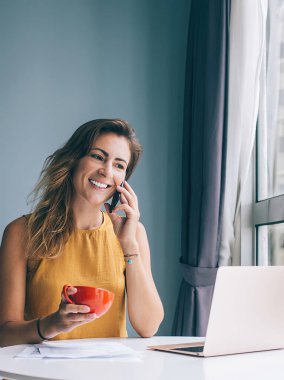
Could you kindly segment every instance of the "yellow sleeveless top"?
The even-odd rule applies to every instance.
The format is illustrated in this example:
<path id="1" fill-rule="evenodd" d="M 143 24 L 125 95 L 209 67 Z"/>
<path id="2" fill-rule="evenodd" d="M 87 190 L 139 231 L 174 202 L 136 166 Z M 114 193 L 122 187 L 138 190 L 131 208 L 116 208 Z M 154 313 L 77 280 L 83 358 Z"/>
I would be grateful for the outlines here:
<path id="1" fill-rule="evenodd" d="M 115 295 L 114 302 L 106 314 L 95 320 L 76 328 L 70 332 L 58 334 L 53 340 L 104 337 L 127 337 L 126 324 L 125 279 L 125 263 L 121 246 L 113 230 L 112 223 L 108 215 L 104 213 L 104 220 L 101 226 L 92 230 L 82 230 L 76 229 L 67 242 L 61 255 L 53 259 L 42 259 L 36 270 L 27 274 L 27 279 L 25 313 L 25 319 L 29 320 L 39 318 L 55 312 L 60 304 L 62 287 L 66 284 L 71 285 L 80 285 L 100 287 L 112 291 Z"/>

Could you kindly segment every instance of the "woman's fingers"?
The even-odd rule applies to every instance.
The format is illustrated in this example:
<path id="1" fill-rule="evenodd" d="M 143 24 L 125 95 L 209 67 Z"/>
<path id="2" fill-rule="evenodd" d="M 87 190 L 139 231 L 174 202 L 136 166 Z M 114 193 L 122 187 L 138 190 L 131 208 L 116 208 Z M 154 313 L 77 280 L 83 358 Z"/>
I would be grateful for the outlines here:
<path id="1" fill-rule="evenodd" d="M 136 194 L 132 188 L 127 181 L 124 181 L 124 187 L 128 190 L 131 195 L 137 199 L 137 195 Z"/>
<path id="2" fill-rule="evenodd" d="M 85 305 L 77 305 L 73 304 L 61 303 L 58 311 L 59 323 L 62 327 L 63 331 L 70 331 L 78 325 L 84 324 L 96 319 L 97 317 L 95 313 L 90 313 L 90 308 Z"/>
<path id="3" fill-rule="evenodd" d="M 75 287 L 71 286 L 69 287 L 67 287 L 66 291 L 68 295 L 69 296 L 74 294 L 78 291 L 77 290 Z M 61 301 L 66 303 L 67 302 L 68 302 L 65 297 L 63 292 L 62 290 L 61 297 Z"/>
<path id="4" fill-rule="evenodd" d="M 125 187 L 118 186 L 117 189 L 121 194 L 121 199 L 124 195 L 124 199 L 131 207 L 136 208 L 138 207 L 138 200 L 136 195 L 134 193 L 134 195 L 129 192 L 128 189 L 124 188 Z"/>
<path id="5" fill-rule="evenodd" d="M 58 325 L 60 328 L 62 332 L 66 332 L 71 331 L 78 326 L 88 323 L 95 320 L 97 317 L 95 313 L 85 314 L 78 314 L 70 313 L 65 315 L 61 315 L 61 316 L 58 321 Z"/>
<path id="6" fill-rule="evenodd" d="M 85 314 L 77 314 L 71 313 L 66 316 L 67 321 L 72 323 L 73 322 L 88 322 L 97 318 L 96 314 L 95 313 Z"/>
<path id="7" fill-rule="evenodd" d="M 114 223 L 120 218 L 119 216 L 115 214 L 115 212 L 110 213 L 110 205 L 107 203 L 104 204 L 104 205 L 107 213 L 113 223 Z"/>
<path id="8" fill-rule="evenodd" d="M 114 210 L 113 211 L 115 214 L 118 211 L 124 211 L 127 217 L 129 218 L 131 216 L 129 215 L 136 216 L 139 221 L 140 215 L 139 210 L 137 209 L 132 208 L 129 204 L 121 204 L 117 206 L 116 206 Z"/>
<path id="9" fill-rule="evenodd" d="M 54 322 L 58 327 L 61 332 L 66 332 L 71 331 L 78 326 L 88 323 L 96 319 L 97 315 L 94 313 L 90 313 L 90 307 L 86 305 L 79 305 L 70 303 L 66 300 L 64 296 L 64 291 L 61 294 L 61 302 L 57 311 L 54 315 Z M 70 296 L 78 291 L 76 288 L 72 286 L 64 288 L 66 289 L 66 295 Z"/>
<path id="10" fill-rule="evenodd" d="M 65 303 L 61 305 L 60 309 L 61 313 L 65 314 L 74 313 L 74 314 L 81 313 L 86 313 L 90 312 L 90 310 L 89 306 L 83 305 L 69 304 Z"/>
<path id="11" fill-rule="evenodd" d="M 108 203 L 104 203 L 105 208 L 107 213 L 110 213 L 110 204 Z"/>
<path id="12" fill-rule="evenodd" d="M 127 199 L 126 198 L 122 193 L 120 197 L 120 202 L 123 204 L 127 203 Z"/>

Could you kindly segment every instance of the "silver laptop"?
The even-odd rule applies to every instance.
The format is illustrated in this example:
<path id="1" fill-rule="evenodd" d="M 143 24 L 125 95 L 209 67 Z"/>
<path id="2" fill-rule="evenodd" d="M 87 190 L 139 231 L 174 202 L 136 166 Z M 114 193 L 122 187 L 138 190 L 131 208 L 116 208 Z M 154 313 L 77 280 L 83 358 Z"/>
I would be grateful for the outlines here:
<path id="1" fill-rule="evenodd" d="M 205 342 L 200 342 L 154 346 L 148 347 L 151 349 L 176 353 L 206 357 L 278 349 L 284 348 L 284 266 L 249 267 L 222 267 L 218 269 Z"/>

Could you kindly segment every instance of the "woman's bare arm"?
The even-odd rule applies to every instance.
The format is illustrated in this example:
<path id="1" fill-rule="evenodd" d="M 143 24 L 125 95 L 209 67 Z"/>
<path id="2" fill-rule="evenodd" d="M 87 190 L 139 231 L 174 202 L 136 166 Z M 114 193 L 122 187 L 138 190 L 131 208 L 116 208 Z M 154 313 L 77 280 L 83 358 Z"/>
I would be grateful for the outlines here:
<path id="1" fill-rule="evenodd" d="M 152 276 L 150 258 L 150 250 L 147 235 L 144 226 L 139 222 L 140 214 L 138 204 L 138 199 L 134 191 L 127 181 L 124 181 L 124 187 L 117 185 L 117 189 L 121 194 L 120 198 L 121 204 L 115 207 L 112 213 L 110 213 L 110 206 L 106 202 L 105 206 L 114 226 L 114 230 L 119 240 L 126 259 L 128 254 L 133 260 L 133 264 L 126 263 L 126 279 L 129 319 L 133 327 L 140 336 L 145 337 L 150 337 L 156 333 L 164 316 L 163 306 L 158 293 Z M 123 211 L 126 215 L 125 219 L 118 215 L 117 211 Z"/>
<path id="2" fill-rule="evenodd" d="M 163 307 L 152 276 L 150 260 L 150 251 L 147 237 L 145 229 L 143 225 L 139 222 L 137 230 L 136 239 L 138 244 L 137 248 L 130 246 L 129 247 L 125 246 L 124 248 L 125 254 L 134 253 L 139 253 L 139 257 L 133 258 L 133 264 L 126 264 L 126 278 L 128 302 L 128 307 L 129 319 L 134 329 L 143 337 L 150 337 L 156 333 L 163 319 L 164 315 Z"/>
<path id="3" fill-rule="evenodd" d="M 0 252 L 0 346 L 6 346 L 20 344 L 37 343 L 43 340 L 38 336 L 36 324 L 38 320 L 25 321 L 24 316 L 26 285 L 27 259 L 25 254 L 27 238 L 26 222 L 24 218 L 18 218 L 7 226 L 4 232 Z M 67 332 L 82 324 L 92 321 L 96 316 L 93 314 L 88 314 L 89 308 L 83 305 L 72 305 L 66 303 L 63 296 L 62 301 L 57 311 L 41 319 L 41 332 L 44 337 L 51 338 L 62 332 Z M 76 290 L 70 288 L 69 295 Z"/>
<path id="4" fill-rule="evenodd" d="M 26 272 L 27 260 L 25 256 L 26 236 L 26 220 L 22 217 L 14 221 L 7 226 L 4 232 L 0 250 L 0 340 L 0 346 L 12 345 L 15 344 L 40 342 L 40 338 L 37 334 L 36 325 L 36 321 L 24 321 L 25 294 L 26 288 Z"/>

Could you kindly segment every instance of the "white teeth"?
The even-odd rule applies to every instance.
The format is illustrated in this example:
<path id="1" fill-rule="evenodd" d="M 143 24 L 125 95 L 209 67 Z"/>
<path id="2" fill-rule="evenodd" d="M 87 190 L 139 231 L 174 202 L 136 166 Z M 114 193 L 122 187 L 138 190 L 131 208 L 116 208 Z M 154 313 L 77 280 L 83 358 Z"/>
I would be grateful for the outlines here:
<path id="1" fill-rule="evenodd" d="M 96 181 L 91 179 L 90 178 L 90 182 L 96 186 L 100 188 L 105 188 L 103 189 L 107 188 L 107 185 Z"/>

